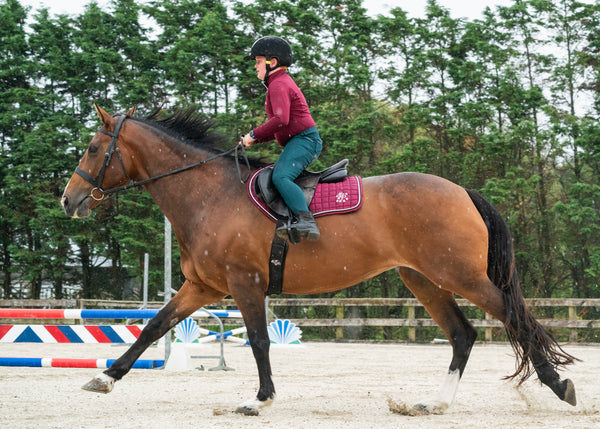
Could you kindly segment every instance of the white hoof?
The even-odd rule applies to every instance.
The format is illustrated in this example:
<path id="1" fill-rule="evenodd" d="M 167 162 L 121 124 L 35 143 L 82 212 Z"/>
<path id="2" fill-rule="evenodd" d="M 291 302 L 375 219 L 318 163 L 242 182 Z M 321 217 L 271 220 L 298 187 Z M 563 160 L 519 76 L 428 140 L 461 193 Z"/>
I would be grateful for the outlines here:
<path id="1" fill-rule="evenodd" d="M 250 400 L 243 403 L 238 406 L 235 412 L 241 414 L 249 416 L 258 416 L 261 409 L 267 406 L 270 406 L 274 399 L 274 397 L 265 401 L 261 401 L 255 398 L 255 399 Z"/>
<path id="2" fill-rule="evenodd" d="M 108 393 L 112 391 L 115 383 L 115 379 L 103 373 L 101 373 L 95 377 L 89 382 L 82 387 L 83 390 L 99 393 Z"/>

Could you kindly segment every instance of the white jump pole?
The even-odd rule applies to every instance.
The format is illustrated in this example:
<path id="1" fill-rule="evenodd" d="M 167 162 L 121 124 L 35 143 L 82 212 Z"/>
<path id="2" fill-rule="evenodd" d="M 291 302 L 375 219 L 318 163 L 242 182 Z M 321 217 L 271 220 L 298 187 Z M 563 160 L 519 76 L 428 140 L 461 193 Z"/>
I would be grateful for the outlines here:
<path id="1" fill-rule="evenodd" d="M 171 260 L 171 252 L 172 246 L 171 242 L 172 234 L 172 230 L 170 222 L 165 215 L 164 222 L 164 248 L 164 303 L 167 304 L 171 298 L 171 285 L 172 281 L 171 268 L 172 265 Z M 167 362 L 171 351 L 171 346 L 172 336 L 170 328 L 165 336 L 165 362 Z"/>
<path id="2" fill-rule="evenodd" d="M 149 254 L 145 252 L 144 257 L 144 265 L 143 286 L 143 304 L 142 309 L 146 309 L 147 308 L 148 298 L 148 291 L 149 269 Z"/>

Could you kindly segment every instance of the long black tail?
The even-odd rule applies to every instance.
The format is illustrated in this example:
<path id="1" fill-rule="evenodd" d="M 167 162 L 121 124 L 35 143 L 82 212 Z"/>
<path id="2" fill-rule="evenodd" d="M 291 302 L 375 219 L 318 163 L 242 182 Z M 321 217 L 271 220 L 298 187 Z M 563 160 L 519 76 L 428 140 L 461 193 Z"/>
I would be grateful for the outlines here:
<path id="1" fill-rule="evenodd" d="M 466 190 L 486 224 L 488 231 L 489 244 L 488 251 L 488 277 L 502 292 L 507 315 L 504 325 L 511 345 L 515 353 L 517 360 L 515 373 L 505 378 L 514 378 L 520 375 L 519 384 L 523 382 L 533 374 L 536 368 L 549 364 L 556 369 L 573 363 L 577 359 L 564 351 L 549 332 L 545 330 L 533 316 L 525 303 L 516 269 L 512 240 L 508 226 L 497 210 L 484 198 L 479 194 L 470 190 Z"/>

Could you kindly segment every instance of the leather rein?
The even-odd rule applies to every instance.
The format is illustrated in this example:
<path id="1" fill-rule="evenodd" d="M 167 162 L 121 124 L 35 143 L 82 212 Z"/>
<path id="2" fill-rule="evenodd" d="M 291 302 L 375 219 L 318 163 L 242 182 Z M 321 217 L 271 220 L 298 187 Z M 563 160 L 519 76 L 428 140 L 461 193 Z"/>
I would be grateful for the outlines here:
<path id="1" fill-rule="evenodd" d="M 251 169 L 244 145 L 240 142 L 234 148 L 189 165 L 139 181 L 134 181 L 129 175 L 125 167 L 118 145 L 118 137 L 123 123 L 129 117 L 126 115 L 121 115 L 113 133 L 100 127 L 98 131 L 110 136 L 111 140 L 105 154 L 102 166 L 96 177 L 92 177 L 78 166 L 74 171 L 94 187 L 91 191 L 89 196 L 95 200 L 100 201 L 115 193 L 135 187 L 141 186 L 147 183 L 191 169 L 209 162 L 218 158 L 223 157 L 235 152 L 235 161 L 239 179 L 241 183 L 245 183 L 249 179 Z M 103 189 L 102 184 L 106 169 L 110 163 L 113 155 L 116 153 L 123 171 L 129 182 L 124 185 L 109 189 Z M 240 165 L 238 153 L 240 149 L 249 172 L 247 176 L 243 179 Z"/>

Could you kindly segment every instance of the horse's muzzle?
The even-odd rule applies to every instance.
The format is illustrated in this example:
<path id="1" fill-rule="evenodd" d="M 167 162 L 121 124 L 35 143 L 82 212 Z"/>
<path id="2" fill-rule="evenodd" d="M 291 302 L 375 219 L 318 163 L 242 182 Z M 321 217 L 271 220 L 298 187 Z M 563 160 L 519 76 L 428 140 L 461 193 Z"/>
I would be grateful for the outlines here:
<path id="1" fill-rule="evenodd" d="M 61 200 L 61 204 L 67 216 L 74 218 L 82 218 L 87 217 L 91 214 L 91 209 L 90 205 L 92 201 L 88 194 L 81 197 L 77 197 L 71 196 L 65 193 Z"/>

